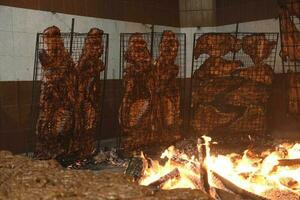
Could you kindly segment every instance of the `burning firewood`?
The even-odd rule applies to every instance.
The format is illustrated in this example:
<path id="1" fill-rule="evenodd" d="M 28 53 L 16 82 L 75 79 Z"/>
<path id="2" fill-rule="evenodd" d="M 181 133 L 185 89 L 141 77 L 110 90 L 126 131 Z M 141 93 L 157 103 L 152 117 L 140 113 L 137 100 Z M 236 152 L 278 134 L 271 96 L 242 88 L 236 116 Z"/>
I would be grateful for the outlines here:
<path id="1" fill-rule="evenodd" d="M 299 165 L 300 167 L 300 158 L 298 159 L 281 159 L 277 161 L 279 162 L 278 166 L 295 166 Z"/>
<path id="2" fill-rule="evenodd" d="M 157 180 L 153 182 L 150 184 L 148 185 L 154 187 L 159 187 L 159 188 L 165 183 L 170 180 L 179 178 L 180 177 L 180 173 L 178 169 L 179 168 L 176 168 L 167 174 L 161 177 Z"/>
<path id="3" fill-rule="evenodd" d="M 270 191 L 268 191 L 266 192 L 266 196 L 268 199 L 275 200 L 299 200 L 300 198 L 298 195 L 292 192 L 284 190 L 274 189 Z"/>
<path id="4" fill-rule="evenodd" d="M 220 179 L 225 186 L 227 188 L 235 193 L 240 195 L 245 198 L 249 198 L 255 200 L 268 200 L 268 199 L 263 197 L 250 192 L 243 189 L 233 183 L 224 177 L 217 173 L 213 171 L 211 172 L 219 179 Z"/>
<path id="5" fill-rule="evenodd" d="M 200 177 L 201 187 L 200 189 L 205 192 L 209 194 L 210 192 L 210 187 L 209 183 L 208 178 L 207 166 L 205 165 L 205 161 L 207 154 L 206 144 L 203 138 L 199 138 L 198 141 L 198 145 L 197 143 L 199 157 L 200 171 Z"/>

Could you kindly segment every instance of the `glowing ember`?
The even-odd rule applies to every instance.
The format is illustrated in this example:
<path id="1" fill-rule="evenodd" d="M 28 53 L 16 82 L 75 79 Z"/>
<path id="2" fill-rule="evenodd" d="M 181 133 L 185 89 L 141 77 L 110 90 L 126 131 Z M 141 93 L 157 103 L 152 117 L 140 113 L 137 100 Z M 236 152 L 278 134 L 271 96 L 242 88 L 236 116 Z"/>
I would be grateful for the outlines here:
<path id="1" fill-rule="evenodd" d="M 255 154 L 249 150 L 244 151 L 243 155 L 236 154 L 222 155 L 210 155 L 209 145 L 211 138 L 203 136 L 205 144 L 198 144 L 198 150 L 202 145 L 206 145 L 206 157 L 203 164 L 207 171 L 209 186 L 222 189 L 213 173 L 218 174 L 243 189 L 258 195 L 266 197 L 269 191 L 280 190 L 293 192 L 300 195 L 300 143 L 294 144 L 282 144 L 276 147 L 276 151 L 265 151 L 260 154 Z M 155 182 L 159 182 L 159 187 L 163 189 L 188 188 L 195 189 L 200 189 L 201 184 L 200 179 L 200 168 L 201 164 L 195 156 L 190 157 L 183 153 L 171 146 L 161 154 L 161 158 L 168 160 L 162 165 L 156 160 L 146 160 L 143 154 L 142 156 L 145 161 L 144 171 L 139 183 L 142 185 L 150 185 Z M 171 176 L 177 169 L 180 175 Z"/>

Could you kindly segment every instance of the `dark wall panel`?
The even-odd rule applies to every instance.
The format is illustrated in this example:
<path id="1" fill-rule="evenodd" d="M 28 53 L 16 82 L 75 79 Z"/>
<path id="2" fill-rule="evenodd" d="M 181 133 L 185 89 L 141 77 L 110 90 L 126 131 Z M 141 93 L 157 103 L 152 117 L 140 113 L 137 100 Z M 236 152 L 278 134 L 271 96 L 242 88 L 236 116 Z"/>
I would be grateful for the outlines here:
<path id="1" fill-rule="evenodd" d="M 276 0 L 216 0 L 216 25 L 222 25 L 231 24 L 239 22 L 245 22 L 258 20 L 269 19 L 274 18 L 278 16 L 278 9 Z"/>
<path id="2" fill-rule="evenodd" d="M 0 0 L 0 5 L 4 5 L 18 7 L 40 10 L 56 12 L 70 14 L 94 17 L 112 19 L 130 21 L 148 24 L 152 24 L 174 26 L 179 27 L 179 5 L 178 0 Z"/>
<path id="3" fill-rule="evenodd" d="M 0 82 L 0 150 L 4 149 L 16 152 L 22 152 L 26 151 L 27 147 L 28 136 L 32 133 L 30 120 L 31 90 L 32 82 L 28 81 L 21 81 L 17 82 Z M 285 95 L 286 87 L 285 89 L 286 76 L 283 74 L 276 74 L 269 106 L 269 118 L 268 120 L 270 132 L 276 138 L 299 138 L 300 126 L 299 119 L 293 117 L 286 114 L 287 99 Z M 101 132 L 101 138 L 104 139 L 117 137 L 119 134 L 118 113 L 121 97 L 121 82 L 118 80 L 108 80 L 106 83 L 106 88 L 103 112 L 103 120 Z M 186 82 L 186 92 L 189 91 L 190 85 L 190 78 Z M 189 93 L 187 92 L 185 98 L 186 102 L 189 102 Z M 186 117 L 190 111 L 187 107 L 184 113 Z"/>

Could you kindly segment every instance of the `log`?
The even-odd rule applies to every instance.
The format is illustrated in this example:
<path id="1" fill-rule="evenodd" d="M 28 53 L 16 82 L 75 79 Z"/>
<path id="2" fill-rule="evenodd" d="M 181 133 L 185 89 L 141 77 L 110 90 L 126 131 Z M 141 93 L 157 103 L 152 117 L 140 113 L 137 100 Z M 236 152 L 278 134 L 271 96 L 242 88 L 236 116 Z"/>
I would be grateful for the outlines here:
<path id="1" fill-rule="evenodd" d="M 187 164 L 191 164 L 191 165 L 190 169 L 196 174 L 197 174 L 201 173 L 199 171 L 199 166 L 194 162 L 189 161 L 185 159 L 177 157 L 175 157 L 175 156 L 171 158 L 171 163 L 175 165 L 183 166 L 183 167 L 187 165 Z"/>
<path id="2" fill-rule="evenodd" d="M 289 166 L 300 165 L 300 158 L 296 158 L 298 159 L 281 159 L 277 161 L 279 162 L 278 166 Z"/>
<path id="3" fill-rule="evenodd" d="M 212 171 L 213 175 L 217 177 L 218 179 L 222 181 L 222 182 L 225 186 L 227 188 L 236 194 L 237 194 L 245 198 L 249 198 L 255 200 L 268 200 L 267 198 L 257 195 L 251 192 L 245 190 L 241 188 L 233 183 L 216 172 L 214 171 Z"/>
<path id="4" fill-rule="evenodd" d="M 206 154 L 206 147 L 205 142 L 203 138 L 199 138 L 197 142 L 198 142 L 198 152 L 199 156 L 200 170 L 200 181 L 202 184 L 201 188 L 200 189 L 209 194 L 210 192 L 210 187 L 208 179 L 208 173 L 205 164 L 205 160 L 207 155 Z"/>
<path id="5" fill-rule="evenodd" d="M 231 192 L 229 192 L 225 190 L 217 188 L 214 188 L 216 192 L 219 196 L 221 200 L 245 200 L 245 198 L 244 198 L 239 195 L 235 194 Z"/>
<path id="6" fill-rule="evenodd" d="M 169 180 L 173 179 L 174 178 L 178 178 L 180 177 L 180 173 L 178 169 L 179 168 L 176 168 L 167 174 L 161 177 L 157 180 L 153 182 L 150 184 L 149 185 L 149 186 L 161 188 L 160 187 Z"/>

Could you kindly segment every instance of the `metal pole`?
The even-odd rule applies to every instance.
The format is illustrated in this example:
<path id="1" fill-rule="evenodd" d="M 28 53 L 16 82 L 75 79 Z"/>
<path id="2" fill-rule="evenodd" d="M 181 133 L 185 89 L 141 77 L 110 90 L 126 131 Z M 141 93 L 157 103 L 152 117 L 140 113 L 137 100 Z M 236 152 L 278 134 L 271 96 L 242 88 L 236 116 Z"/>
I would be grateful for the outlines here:
<path id="1" fill-rule="evenodd" d="M 74 24 L 75 20 L 76 19 L 72 18 L 71 31 L 70 46 L 70 50 L 69 51 L 71 56 L 72 54 L 72 50 L 73 42 L 74 28 Z"/>
<path id="2" fill-rule="evenodd" d="M 239 27 L 239 22 L 237 22 L 236 25 L 235 37 L 237 38 Z M 235 60 L 236 54 L 236 52 L 234 52 L 233 56 L 233 60 Z"/>
<path id="3" fill-rule="evenodd" d="M 153 59 L 154 49 L 154 26 L 152 23 L 151 28 L 151 56 Z"/>

